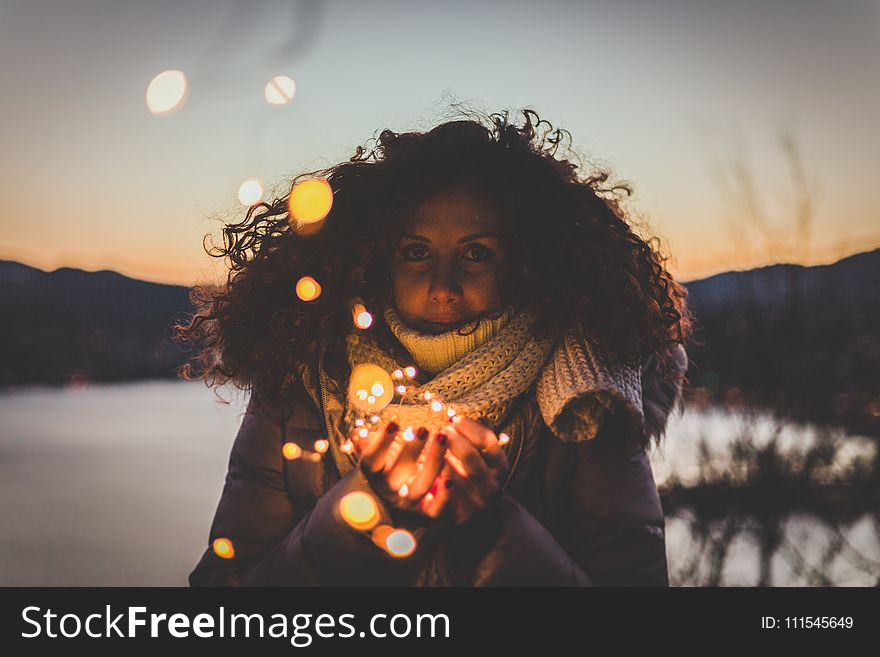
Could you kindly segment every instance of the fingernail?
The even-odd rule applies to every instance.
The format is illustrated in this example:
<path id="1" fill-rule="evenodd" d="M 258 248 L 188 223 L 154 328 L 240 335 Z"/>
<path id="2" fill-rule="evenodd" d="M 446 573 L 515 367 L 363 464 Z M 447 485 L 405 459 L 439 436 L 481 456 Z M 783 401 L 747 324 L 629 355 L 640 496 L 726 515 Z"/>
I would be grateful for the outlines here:
<path id="1" fill-rule="evenodd" d="M 454 486 L 454 481 L 450 479 L 446 479 L 445 482 L 445 487 L 448 489 L 452 489 Z"/>
<path id="2" fill-rule="evenodd" d="M 393 420 L 388 423 L 386 427 L 386 431 L 389 433 L 396 433 L 399 429 L 399 424 Z"/>
<path id="3" fill-rule="evenodd" d="M 422 441 L 426 440 L 429 435 L 429 430 L 425 427 L 419 427 L 417 434 L 418 439 Z"/>
<path id="4" fill-rule="evenodd" d="M 442 433 L 438 434 L 437 440 L 440 445 L 445 445 L 448 439 L 446 434 L 445 433 Z"/>

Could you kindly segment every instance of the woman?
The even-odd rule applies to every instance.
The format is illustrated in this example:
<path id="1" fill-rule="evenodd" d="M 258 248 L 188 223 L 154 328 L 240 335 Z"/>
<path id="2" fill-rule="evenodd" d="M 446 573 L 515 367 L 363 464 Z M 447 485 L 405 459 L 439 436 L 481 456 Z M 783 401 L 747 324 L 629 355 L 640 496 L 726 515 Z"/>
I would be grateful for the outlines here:
<path id="1" fill-rule="evenodd" d="M 657 250 L 630 230 L 617 199 L 625 186 L 605 187 L 606 173 L 583 178 L 574 164 L 555 155 L 565 134 L 526 110 L 521 127 L 509 122 L 506 113 L 445 123 L 423 133 L 383 133 L 370 151 L 359 147 L 350 161 L 317 173 L 333 190 L 332 210 L 318 228 L 290 219 L 288 197 L 250 208 L 245 221 L 225 227 L 225 247 L 215 254 L 231 259 L 226 289 L 193 294 L 201 309 L 178 333 L 203 348 L 181 375 L 220 384 L 231 381 L 253 392 L 232 451 L 226 483 L 211 529 L 210 544 L 189 578 L 192 586 L 219 585 L 668 585 L 663 514 L 647 455 L 651 438 L 660 442 L 668 416 L 678 400 L 687 363 L 683 345 L 692 330 L 683 288 L 670 277 Z M 404 394 L 386 406 L 354 396 L 354 378 L 365 364 L 395 373 Z M 351 521 L 343 501 L 372 500 L 370 527 Z M 308 274 L 321 286 L 317 298 L 294 294 L 294 285 Z M 352 322 L 352 308 L 372 312 L 373 322 Z M 392 550 L 388 532 L 395 528 L 404 545 Z"/>

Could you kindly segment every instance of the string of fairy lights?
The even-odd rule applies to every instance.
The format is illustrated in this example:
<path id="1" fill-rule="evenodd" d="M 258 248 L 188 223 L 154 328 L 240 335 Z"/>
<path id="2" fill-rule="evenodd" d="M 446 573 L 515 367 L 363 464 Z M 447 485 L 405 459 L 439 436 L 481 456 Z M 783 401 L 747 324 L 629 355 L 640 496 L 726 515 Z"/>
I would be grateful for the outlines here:
<path id="1" fill-rule="evenodd" d="M 427 389 L 415 394 L 417 369 L 412 365 L 389 372 L 377 364 L 362 364 L 353 369 L 349 379 L 348 400 L 355 415 L 355 431 L 338 447 L 344 454 L 361 454 L 360 444 L 373 432 L 381 429 L 380 413 L 397 398 L 400 403 L 410 395 L 427 402 L 432 411 L 445 414 L 451 423 L 457 412 L 437 395 Z M 369 492 L 357 491 L 346 494 L 340 501 L 337 509 L 340 520 L 353 530 L 366 533 L 375 545 L 393 558 L 407 558 L 417 549 L 416 539 L 408 530 L 382 523 L 379 500 Z M 328 181 L 320 179 L 299 180 L 291 189 L 288 199 L 288 218 L 291 229 L 302 236 L 317 232 L 332 209 L 333 193 Z M 147 87 L 146 100 L 149 111 L 158 116 L 169 115 L 179 110 L 187 100 L 189 87 L 185 74 L 178 70 L 166 70 L 154 77 Z M 289 461 L 301 460 L 319 463 L 330 448 L 329 438 L 318 438 L 306 449 L 299 442 L 288 440 L 281 447 L 282 457 Z M 297 86 L 292 78 L 281 75 L 272 78 L 264 88 L 265 100 L 272 105 L 285 105 L 293 99 Z M 313 276 L 303 274 L 294 285 L 295 297 L 302 303 L 313 303 L 322 295 L 322 285 Z M 250 207 L 262 200 L 263 188 L 258 179 L 250 178 L 240 185 L 238 197 L 243 205 Z M 366 330 L 373 325 L 373 317 L 361 299 L 353 299 L 351 305 L 352 322 L 357 329 Z M 394 437 L 387 459 L 393 463 L 405 444 L 415 439 L 414 427 L 408 425 Z M 225 536 L 212 540 L 212 551 L 222 559 L 235 559 L 236 551 L 232 538 Z M 446 462 L 465 478 L 467 474 L 461 461 L 450 450 L 445 451 Z M 440 477 L 422 499 L 425 504 L 432 500 Z M 404 483 L 397 492 L 402 499 L 409 495 L 409 483 Z M 416 463 L 417 472 L 424 467 L 424 447 Z M 499 444 L 507 444 L 511 439 L 506 433 L 499 433 Z"/>

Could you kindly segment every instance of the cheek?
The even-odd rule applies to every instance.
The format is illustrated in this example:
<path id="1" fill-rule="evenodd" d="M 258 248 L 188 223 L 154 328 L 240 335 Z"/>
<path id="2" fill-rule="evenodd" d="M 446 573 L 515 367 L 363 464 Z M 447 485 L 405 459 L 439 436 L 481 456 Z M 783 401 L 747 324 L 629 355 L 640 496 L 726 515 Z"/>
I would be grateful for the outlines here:
<path id="1" fill-rule="evenodd" d="M 495 269 L 491 269 L 478 273 L 472 273 L 463 280 L 463 287 L 465 294 L 475 300 L 479 300 L 485 303 L 491 303 L 496 301 L 500 298 L 502 289 L 502 279 L 499 271 Z"/>
<path id="2" fill-rule="evenodd" d="M 420 278 L 417 274 L 408 271 L 404 268 L 392 268 L 391 277 L 392 290 L 395 300 L 398 305 L 416 296 L 422 284 L 420 282 Z"/>

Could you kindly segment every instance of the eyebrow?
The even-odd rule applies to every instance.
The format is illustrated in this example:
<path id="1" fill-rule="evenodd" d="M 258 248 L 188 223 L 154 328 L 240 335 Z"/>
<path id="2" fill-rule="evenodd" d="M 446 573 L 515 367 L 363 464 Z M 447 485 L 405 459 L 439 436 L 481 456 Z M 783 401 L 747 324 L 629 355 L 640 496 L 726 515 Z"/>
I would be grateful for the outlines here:
<path id="1" fill-rule="evenodd" d="M 500 239 L 500 235 L 492 232 L 481 232 L 462 237 L 458 241 L 459 244 L 476 239 L 489 237 L 493 238 Z M 430 239 L 426 237 L 414 234 L 405 234 L 401 237 L 427 243 L 431 243 Z"/>

